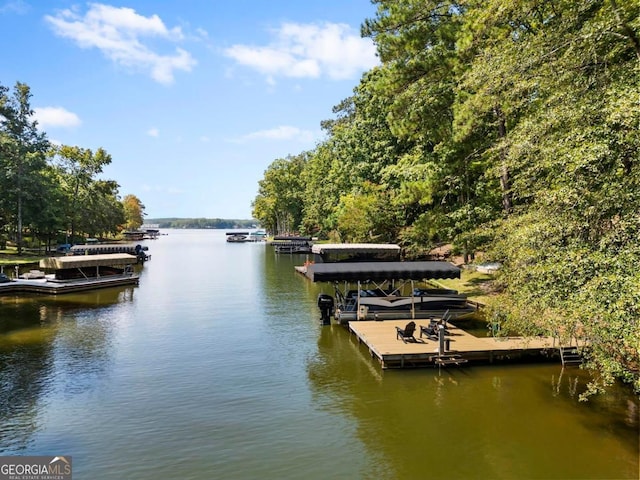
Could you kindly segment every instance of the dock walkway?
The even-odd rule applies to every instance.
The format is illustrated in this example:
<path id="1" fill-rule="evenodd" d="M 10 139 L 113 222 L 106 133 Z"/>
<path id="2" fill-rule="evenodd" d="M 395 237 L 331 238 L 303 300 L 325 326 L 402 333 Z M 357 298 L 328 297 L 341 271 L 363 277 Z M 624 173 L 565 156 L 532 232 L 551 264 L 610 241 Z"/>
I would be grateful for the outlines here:
<path id="1" fill-rule="evenodd" d="M 477 337 L 448 323 L 447 330 L 451 333 L 445 338 L 450 339 L 450 349 L 440 355 L 438 351 L 439 342 L 425 337 L 420 338 L 420 321 L 416 320 L 417 326 L 415 334 L 416 342 L 404 342 L 396 337 L 396 327 L 404 328 L 408 322 L 403 320 L 367 321 L 353 321 L 348 324 L 350 332 L 356 336 L 359 342 L 365 344 L 372 356 L 380 361 L 382 368 L 400 368 L 454 364 L 475 361 L 489 361 L 514 359 L 524 356 L 539 356 L 559 353 L 552 337 L 539 337 L 526 339 L 522 337 Z M 458 362 L 450 362 L 452 358 L 462 359 Z"/>

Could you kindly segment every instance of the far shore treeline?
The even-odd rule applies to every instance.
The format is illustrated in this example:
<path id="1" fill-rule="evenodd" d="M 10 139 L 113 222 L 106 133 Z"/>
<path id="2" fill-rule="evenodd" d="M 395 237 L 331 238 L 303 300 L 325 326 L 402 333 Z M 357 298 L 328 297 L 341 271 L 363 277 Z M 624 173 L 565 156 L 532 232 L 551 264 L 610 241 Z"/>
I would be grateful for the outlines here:
<path id="1" fill-rule="evenodd" d="M 155 219 L 145 219 L 145 223 L 150 224 L 158 225 L 159 228 L 192 229 L 236 229 L 240 228 L 245 229 L 256 228 L 256 220 L 251 220 L 208 218 L 157 218 Z"/>
<path id="2" fill-rule="evenodd" d="M 485 0 L 481 1 L 373 0 L 378 9 L 374 18 L 364 20 L 361 33 L 375 42 L 381 64 L 364 74 L 352 95 L 333 108 L 334 117 L 321 123 L 326 136 L 314 149 L 274 160 L 265 172 L 253 205 L 253 215 L 269 232 L 296 232 L 335 241 L 400 243 L 408 257 L 420 257 L 441 243 L 449 243 L 469 262 L 482 251 L 483 258 L 503 264 L 494 283 L 500 298 L 486 309 L 490 321 L 501 323 L 503 330 L 530 335 L 554 335 L 566 343 L 574 336 L 589 342 L 585 364 L 594 374 L 590 393 L 620 378 L 640 390 L 640 0 L 586 0 L 569 2 Z"/>

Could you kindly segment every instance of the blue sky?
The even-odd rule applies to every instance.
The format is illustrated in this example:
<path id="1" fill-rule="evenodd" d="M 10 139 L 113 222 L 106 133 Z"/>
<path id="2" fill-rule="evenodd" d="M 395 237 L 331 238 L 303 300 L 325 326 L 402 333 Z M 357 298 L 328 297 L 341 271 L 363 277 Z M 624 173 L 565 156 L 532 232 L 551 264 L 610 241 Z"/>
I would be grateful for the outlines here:
<path id="1" fill-rule="evenodd" d="M 0 84 L 11 87 L 18 81 L 29 84 L 32 94 L 31 104 L 41 128 L 56 143 L 95 149 L 103 147 L 113 158 L 102 176 L 120 183 L 120 195 L 135 194 L 145 204 L 148 217 L 251 218 L 251 205 L 264 171 L 273 160 L 312 149 L 323 137 L 319 122 L 333 117 L 331 108 L 350 95 L 364 72 L 378 63 L 372 40 L 360 38 L 360 23 L 376 14 L 370 0 L 139 0 L 93 3 L 58 0 L 0 0 L 0 42 L 3 46 L 0 67 Z"/>

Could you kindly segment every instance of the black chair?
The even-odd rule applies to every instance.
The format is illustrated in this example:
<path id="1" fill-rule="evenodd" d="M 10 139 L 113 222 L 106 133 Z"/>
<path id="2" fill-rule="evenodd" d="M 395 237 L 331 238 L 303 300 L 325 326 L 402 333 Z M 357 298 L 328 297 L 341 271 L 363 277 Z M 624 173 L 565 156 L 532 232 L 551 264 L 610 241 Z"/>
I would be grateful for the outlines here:
<path id="1" fill-rule="evenodd" d="M 396 327 L 397 333 L 397 339 L 401 339 L 405 343 L 408 341 L 413 342 L 417 342 L 414 336 L 416 326 L 415 322 L 411 321 L 406 325 L 404 329 L 400 328 L 401 327 Z"/>
<path id="2" fill-rule="evenodd" d="M 424 336 L 432 340 L 437 340 L 438 338 L 438 334 L 437 327 L 431 326 L 433 325 L 425 326 L 421 325 L 420 328 L 420 339 Z"/>

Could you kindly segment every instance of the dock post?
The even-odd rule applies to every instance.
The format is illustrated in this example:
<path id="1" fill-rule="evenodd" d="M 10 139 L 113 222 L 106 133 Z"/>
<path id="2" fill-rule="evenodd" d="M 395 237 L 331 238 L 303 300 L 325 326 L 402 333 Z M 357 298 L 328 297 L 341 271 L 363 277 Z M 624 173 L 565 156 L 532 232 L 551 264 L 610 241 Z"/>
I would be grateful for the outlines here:
<path id="1" fill-rule="evenodd" d="M 445 329 L 444 325 L 440 324 L 439 323 L 438 327 L 439 353 L 440 356 L 446 352 L 445 343 Z"/>

